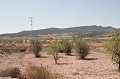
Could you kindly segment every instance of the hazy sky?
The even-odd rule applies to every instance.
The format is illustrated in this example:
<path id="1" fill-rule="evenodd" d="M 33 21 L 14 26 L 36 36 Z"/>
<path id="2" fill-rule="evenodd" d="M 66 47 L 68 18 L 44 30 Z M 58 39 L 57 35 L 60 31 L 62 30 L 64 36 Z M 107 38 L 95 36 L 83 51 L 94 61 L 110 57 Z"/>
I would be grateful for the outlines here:
<path id="1" fill-rule="evenodd" d="M 63 28 L 66 27 L 70 27 L 86 25 L 97 25 L 108 26 L 112 26 L 118 28 L 120 28 L 120 0 L 0 0 L 0 34 L 4 33 L 8 33 L 17 32 L 25 30 L 30 30 L 30 18 L 28 17 L 34 17 L 33 20 L 33 28 L 36 29 L 40 29 L 52 27 L 59 27 Z"/>

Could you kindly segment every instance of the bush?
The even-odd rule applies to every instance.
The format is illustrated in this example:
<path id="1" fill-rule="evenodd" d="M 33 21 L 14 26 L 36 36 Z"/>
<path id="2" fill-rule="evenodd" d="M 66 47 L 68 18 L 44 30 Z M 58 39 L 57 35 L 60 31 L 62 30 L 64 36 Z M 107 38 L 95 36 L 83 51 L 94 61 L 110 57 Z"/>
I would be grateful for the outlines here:
<path id="1" fill-rule="evenodd" d="M 59 58 L 58 55 L 58 54 L 60 51 L 60 44 L 61 46 L 60 42 L 55 41 L 51 41 L 49 44 L 48 53 L 52 55 L 53 55 L 53 57 L 55 61 L 56 65 L 58 62 L 57 62 Z"/>
<path id="2" fill-rule="evenodd" d="M 62 41 L 61 50 L 67 55 L 71 55 L 72 45 L 71 47 L 71 42 L 68 40 L 64 40 Z"/>
<path id="3" fill-rule="evenodd" d="M 47 67 L 39 66 L 41 67 L 35 66 L 30 66 L 26 71 L 26 73 L 25 74 L 18 77 L 18 79 L 58 79 L 61 77 L 59 75 L 53 74 L 49 71 Z"/>
<path id="4" fill-rule="evenodd" d="M 81 39 L 80 38 L 79 36 L 75 35 L 74 34 L 71 38 L 72 48 L 75 49 L 76 48 L 76 44 L 77 40 Z"/>
<path id="5" fill-rule="evenodd" d="M 20 73 L 20 72 L 19 68 L 8 68 L 6 69 L 1 71 L 0 73 L 0 77 L 9 77 L 16 78 Z"/>
<path id="6" fill-rule="evenodd" d="M 87 43 L 81 38 L 81 39 L 76 40 L 75 44 L 75 48 L 78 55 L 79 59 L 86 59 L 84 58 L 88 55 L 89 51 L 89 47 Z"/>
<path id="7" fill-rule="evenodd" d="M 35 58 L 36 56 L 37 58 L 40 57 L 39 51 L 40 52 L 42 48 L 42 45 L 40 41 L 36 40 L 32 40 L 31 43 L 30 47 L 33 52 L 35 54 Z"/>
<path id="8" fill-rule="evenodd" d="M 12 43 L 8 44 L 3 44 L 2 50 L 3 52 L 3 54 L 10 54 L 19 52 L 19 47 Z"/>
<path id="9" fill-rule="evenodd" d="M 111 31 L 108 35 L 109 37 L 110 38 L 106 41 L 105 46 L 106 49 L 109 54 L 111 54 L 113 60 L 117 63 L 118 63 L 119 66 L 118 69 L 120 72 L 120 32 L 115 31 Z"/>

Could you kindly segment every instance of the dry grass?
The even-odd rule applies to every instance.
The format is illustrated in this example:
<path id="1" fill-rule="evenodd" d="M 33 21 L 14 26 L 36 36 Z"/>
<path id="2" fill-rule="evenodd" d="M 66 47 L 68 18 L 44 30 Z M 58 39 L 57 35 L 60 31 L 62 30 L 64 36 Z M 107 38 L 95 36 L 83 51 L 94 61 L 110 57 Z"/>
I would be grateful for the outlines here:
<path id="1" fill-rule="evenodd" d="M 8 68 L 6 69 L 1 71 L 0 73 L 0 77 L 7 77 L 16 78 L 20 73 L 20 72 L 19 68 Z"/>
<path id="2" fill-rule="evenodd" d="M 59 77 L 61 76 L 57 74 L 53 74 L 49 71 L 48 67 L 39 66 L 41 67 L 35 66 L 29 66 L 31 67 L 27 68 L 25 74 L 22 75 L 21 73 L 18 77 L 18 79 L 62 79 Z"/>

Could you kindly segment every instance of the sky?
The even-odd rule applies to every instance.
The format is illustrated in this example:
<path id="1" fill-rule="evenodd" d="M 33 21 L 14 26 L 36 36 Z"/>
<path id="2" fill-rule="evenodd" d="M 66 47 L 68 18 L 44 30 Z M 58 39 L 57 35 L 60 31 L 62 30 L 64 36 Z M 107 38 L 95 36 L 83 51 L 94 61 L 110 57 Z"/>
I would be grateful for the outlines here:
<path id="1" fill-rule="evenodd" d="M 56 28 L 63 28 L 80 26 L 89 25 L 93 25 L 108 26 L 112 26 L 116 28 L 120 28 L 120 0 L 0 0 L 0 34 L 7 33 L 14 33 L 19 32 L 25 30 L 31 30 L 30 21 L 30 17 L 33 17 L 33 30 L 40 29 L 55 27 Z"/>

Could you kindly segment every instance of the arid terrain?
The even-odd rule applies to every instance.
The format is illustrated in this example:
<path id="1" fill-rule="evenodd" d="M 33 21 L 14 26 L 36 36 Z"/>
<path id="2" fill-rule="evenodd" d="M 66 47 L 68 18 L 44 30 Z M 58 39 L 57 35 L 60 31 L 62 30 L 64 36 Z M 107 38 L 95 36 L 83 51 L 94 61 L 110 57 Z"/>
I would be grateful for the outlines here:
<path id="1" fill-rule="evenodd" d="M 120 0 L 0 0 L 0 79 L 120 79 Z"/>
<path id="2" fill-rule="evenodd" d="M 73 51 L 72 56 L 67 56 L 63 53 L 61 53 L 59 54 L 60 58 L 58 62 L 60 64 L 56 65 L 54 62 L 54 60 L 52 56 L 47 54 L 47 52 L 44 48 L 42 51 L 42 58 L 35 58 L 34 55 L 27 50 L 23 55 L 22 62 L 22 67 L 21 64 L 21 57 L 20 59 L 21 54 L 19 53 L 12 53 L 11 55 L 3 56 L 1 54 L 0 61 L 0 68 L 1 70 L 8 67 L 19 67 L 24 74 L 24 69 L 31 65 L 42 66 L 40 65 L 47 66 L 53 73 L 57 73 L 55 72 L 62 74 L 64 78 L 62 79 L 120 79 L 120 74 L 117 70 L 117 65 L 111 60 L 109 55 L 101 51 L 100 52 L 100 48 L 102 51 L 102 48 L 100 44 L 92 44 L 92 48 L 94 48 L 90 50 L 90 54 L 87 56 L 85 60 L 77 60 L 76 58 L 75 51 Z M 1 77 L 0 79 L 12 79 L 10 78 L 5 78 Z"/>

